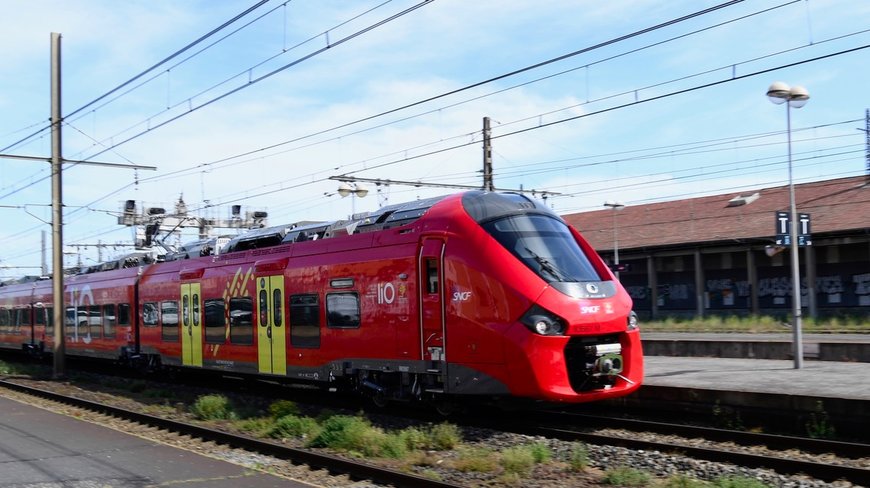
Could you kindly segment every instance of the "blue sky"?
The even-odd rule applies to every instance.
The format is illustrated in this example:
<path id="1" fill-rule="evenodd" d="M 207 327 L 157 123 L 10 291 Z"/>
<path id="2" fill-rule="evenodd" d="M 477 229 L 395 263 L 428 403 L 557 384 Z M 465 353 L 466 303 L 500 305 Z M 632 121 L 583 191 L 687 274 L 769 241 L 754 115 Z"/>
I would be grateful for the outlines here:
<path id="1" fill-rule="evenodd" d="M 726 3 L 722 1 L 487 1 L 435 0 L 372 29 L 368 28 L 421 3 L 413 1 L 270 1 L 214 36 L 100 102 L 74 112 L 252 6 L 256 1 L 167 1 L 37 0 L 6 5 L 0 43 L 0 153 L 39 156 L 51 154 L 48 131 L 30 138 L 49 118 L 49 33 L 63 34 L 64 157 L 158 167 L 153 171 L 75 165 L 64 170 L 65 243 L 130 243 L 132 231 L 116 223 L 123 200 L 171 208 L 180 197 L 201 216 L 226 217 L 235 203 L 247 210 L 268 210 L 272 226 L 302 220 L 331 220 L 394 203 L 456 191 L 419 187 L 370 185 L 367 198 L 339 198 L 336 175 L 470 185 L 480 185 L 482 118 L 492 118 L 496 187 L 558 192 L 547 201 L 560 214 L 599 209 L 606 199 L 632 205 L 779 185 L 787 183 L 786 108 L 769 103 L 764 94 L 773 80 L 802 85 L 812 94 L 808 105 L 792 112 L 795 181 L 800 182 L 865 173 L 863 118 L 870 99 L 863 91 L 870 79 L 870 2 L 855 0 L 745 1 L 616 42 L 608 41 Z M 0 158 L 0 278 L 36 273 L 40 262 L 40 230 L 50 231 L 50 189 L 48 164 Z M 587 51 L 478 86 L 469 86 L 581 50 Z M 84 264 L 93 264 L 98 254 L 92 246 L 81 255 Z M 105 248 L 104 258 L 124 251 Z"/>

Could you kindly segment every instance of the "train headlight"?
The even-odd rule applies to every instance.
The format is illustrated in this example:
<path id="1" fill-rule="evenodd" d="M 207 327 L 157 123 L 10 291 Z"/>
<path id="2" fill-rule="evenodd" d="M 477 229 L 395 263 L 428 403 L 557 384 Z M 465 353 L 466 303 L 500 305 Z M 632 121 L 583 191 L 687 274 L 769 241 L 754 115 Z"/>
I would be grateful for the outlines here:
<path id="1" fill-rule="evenodd" d="M 537 334 L 550 336 L 555 335 L 560 335 L 564 334 L 566 327 L 565 321 L 551 312 L 535 304 L 522 316 L 520 320 L 528 329 Z"/>
<path id="2" fill-rule="evenodd" d="M 632 310 L 627 318 L 627 331 L 631 331 L 635 330 L 639 328 L 639 322 L 637 314 Z"/>

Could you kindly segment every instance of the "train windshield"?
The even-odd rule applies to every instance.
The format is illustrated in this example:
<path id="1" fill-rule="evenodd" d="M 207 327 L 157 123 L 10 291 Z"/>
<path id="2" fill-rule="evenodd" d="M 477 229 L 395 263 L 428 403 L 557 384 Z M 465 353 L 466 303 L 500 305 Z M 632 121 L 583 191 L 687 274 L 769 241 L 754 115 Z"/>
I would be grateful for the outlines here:
<path id="1" fill-rule="evenodd" d="M 525 214 L 505 217 L 483 224 L 484 229 L 489 233 L 502 245 L 547 282 L 580 282 L 601 281 L 600 277 L 564 223 L 554 218 L 543 215 Z"/>

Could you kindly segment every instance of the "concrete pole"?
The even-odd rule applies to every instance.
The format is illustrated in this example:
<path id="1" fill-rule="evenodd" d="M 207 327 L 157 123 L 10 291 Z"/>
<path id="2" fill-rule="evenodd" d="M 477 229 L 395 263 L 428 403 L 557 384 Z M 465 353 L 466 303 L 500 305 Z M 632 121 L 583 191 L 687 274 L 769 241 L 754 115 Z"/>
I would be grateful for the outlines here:
<path id="1" fill-rule="evenodd" d="M 52 211 L 52 254 L 53 304 L 54 342 L 54 368 L 53 375 L 56 380 L 66 376 L 65 361 L 65 316 L 62 251 L 63 247 L 62 229 L 63 225 L 62 184 L 61 103 L 61 35 L 57 33 L 51 33 L 51 144 L 52 148 L 51 163 Z"/>

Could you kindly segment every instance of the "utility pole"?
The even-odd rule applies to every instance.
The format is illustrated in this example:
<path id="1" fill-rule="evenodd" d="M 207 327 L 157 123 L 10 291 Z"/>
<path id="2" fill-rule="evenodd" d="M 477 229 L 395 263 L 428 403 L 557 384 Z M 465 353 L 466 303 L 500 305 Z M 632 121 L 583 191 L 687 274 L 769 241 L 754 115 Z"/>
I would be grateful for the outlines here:
<path id="1" fill-rule="evenodd" d="M 61 121 L 61 34 L 51 32 L 51 153 L 52 221 L 52 258 L 53 268 L 52 273 L 54 340 L 54 364 L 53 377 L 58 380 L 66 376 L 65 364 L 65 314 L 62 251 L 63 247 L 62 228 L 62 168 Z"/>
<path id="2" fill-rule="evenodd" d="M 493 177 L 492 154 L 490 119 L 489 117 L 483 117 L 483 189 L 486 191 L 494 191 Z"/>
<path id="3" fill-rule="evenodd" d="M 68 160 L 62 158 L 61 114 L 61 33 L 51 33 L 50 42 L 50 55 L 51 154 L 49 158 L 11 154 L 0 154 L 0 159 L 14 159 L 47 162 L 51 163 L 52 223 L 52 281 L 53 307 L 52 320 L 55 328 L 54 351 L 54 378 L 61 378 L 65 377 L 65 313 L 63 275 L 63 238 L 62 233 L 63 221 L 62 178 L 62 163 L 104 166 L 131 169 L 141 169 L 156 170 L 157 167 L 92 161 Z"/>

